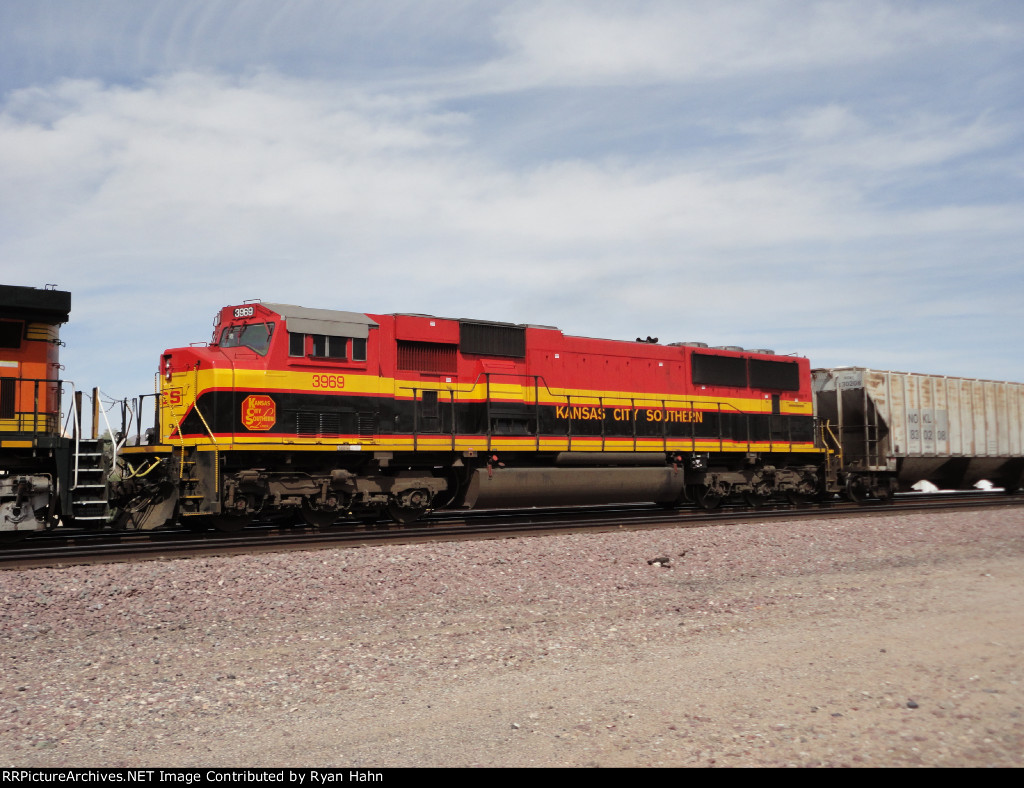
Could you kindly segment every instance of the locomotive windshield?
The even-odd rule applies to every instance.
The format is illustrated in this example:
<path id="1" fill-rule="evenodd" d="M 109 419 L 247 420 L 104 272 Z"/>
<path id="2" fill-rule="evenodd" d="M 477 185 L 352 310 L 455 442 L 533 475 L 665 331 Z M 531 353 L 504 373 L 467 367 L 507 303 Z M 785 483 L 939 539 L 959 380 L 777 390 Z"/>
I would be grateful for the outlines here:
<path id="1" fill-rule="evenodd" d="M 274 327 L 274 323 L 258 323 L 254 324 L 228 326 L 222 330 L 219 346 L 223 348 L 246 346 L 261 355 L 266 355 Z"/>

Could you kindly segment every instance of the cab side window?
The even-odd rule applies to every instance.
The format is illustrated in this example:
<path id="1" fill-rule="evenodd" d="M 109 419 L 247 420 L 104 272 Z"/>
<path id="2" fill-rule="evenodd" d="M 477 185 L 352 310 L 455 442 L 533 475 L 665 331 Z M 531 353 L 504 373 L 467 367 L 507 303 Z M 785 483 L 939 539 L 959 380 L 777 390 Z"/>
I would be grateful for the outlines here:
<path id="1" fill-rule="evenodd" d="M 296 358 L 302 358 L 306 357 L 344 361 L 367 361 L 367 339 L 351 338 L 351 359 L 348 354 L 349 350 L 348 345 L 350 338 L 337 336 L 289 332 L 289 357 Z M 308 352 L 311 345 L 312 351 Z"/>
<path id="2" fill-rule="evenodd" d="M 313 356 L 316 357 L 343 360 L 347 358 L 346 348 L 347 338 L 334 336 L 320 335 L 313 334 Z"/>
<path id="3" fill-rule="evenodd" d="M 18 349 L 21 344 L 23 326 L 22 322 L 0 321 L 0 348 L 9 349 Z"/>

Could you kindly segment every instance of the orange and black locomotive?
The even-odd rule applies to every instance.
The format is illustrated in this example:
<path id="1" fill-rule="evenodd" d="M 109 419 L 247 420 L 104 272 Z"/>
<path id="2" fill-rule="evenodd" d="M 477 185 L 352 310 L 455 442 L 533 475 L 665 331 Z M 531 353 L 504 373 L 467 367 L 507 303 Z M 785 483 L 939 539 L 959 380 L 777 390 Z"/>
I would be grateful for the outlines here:
<path id="1" fill-rule="evenodd" d="M 63 383 L 59 378 L 59 328 L 68 320 L 71 302 L 70 293 L 53 289 L 0 285 L 0 533 L 9 535 L 38 529 L 57 522 L 58 515 L 70 515 L 70 494 L 74 484 L 73 475 L 72 441 L 61 434 L 61 403 Z"/>

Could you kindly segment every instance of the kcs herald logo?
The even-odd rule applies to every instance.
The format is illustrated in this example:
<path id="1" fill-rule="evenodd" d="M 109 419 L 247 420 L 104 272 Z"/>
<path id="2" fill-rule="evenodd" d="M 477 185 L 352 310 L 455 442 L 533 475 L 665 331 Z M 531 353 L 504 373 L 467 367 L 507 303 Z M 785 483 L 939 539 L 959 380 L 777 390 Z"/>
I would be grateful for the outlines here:
<path id="1" fill-rule="evenodd" d="M 243 401 L 241 408 L 242 425 L 250 431 L 266 431 L 271 429 L 276 422 L 276 403 L 272 398 L 266 395 L 251 395 Z"/>

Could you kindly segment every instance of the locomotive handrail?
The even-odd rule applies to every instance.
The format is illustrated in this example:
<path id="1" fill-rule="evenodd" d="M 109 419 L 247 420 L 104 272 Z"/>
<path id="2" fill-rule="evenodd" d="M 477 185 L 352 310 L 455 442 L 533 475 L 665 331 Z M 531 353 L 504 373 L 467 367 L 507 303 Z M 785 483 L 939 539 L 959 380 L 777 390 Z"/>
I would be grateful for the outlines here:
<path id="1" fill-rule="evenodd" d="M 499 375 L 524 378 L 533 378 L 535 393 L 540 376 L 522 373 L 481 371 L 466 389 L 457 383 L 446 387 L 452 404 L 452 428 L 451 432 L 453 449 L 457 432 L 454 405 L 456 395 L 470 393 L 480 384 L 481 377 L 485 378 L 485 387 L 486 425 L 484 434 L 487 438 L 487 451 L 491 451 L 491 441 L 492 435 L 490 406 L 491 402 L 490 375 Z M 442 389 L 405 385 L 396 385 L 396 391 L 408 391 L 412 393 L 413 403 L 413 449 L 418 450 L 419 427 L 418 422 L 419 411 L 415 404 L 419 402 L 418 392 L 432 390 L 438 391 Z M 535 395 L 535 411 L 537 415 L 536 433 L 538 451 L 539 447 L 540 424 L 539 419 L 539 397 Z"/>
<path id="2" fill-rule="evenodd" d="M 724 451 L 724 441 L 722 421 L 721 417 L 722 413 L 722 406 L 725 405 L 733 411 L 745 416 L 745 422 L 747 437 L 747 451 L 749 454 L 751 446 L 749 427 L 749 415 L 730 403 L 717 400 L 715 402 L 717 419 L 718 447 L 719 452 Z M 695 428 L 691 427 L 692 439 L 695 445 Z M 691 409 L 695 403 L 695 400 L 691 400 Z"/>
<path id="3" fill-rule="evenodd" d="M 60 426 L 61 406 L 61 390 L 65 381 L 58 379 L 40 378 L 10 377 L 2 379 L 15 381 L 15 389 L 11 420 L 14 422 L 16 431 L 35 434 L 42 434 L 56 432 Z M 57 401 L 54 409 L 41 411 L 39 405 L 39 389 L 41 384 L 55 384 L 57 395 Z M 18 384 L 29 384 L 33 384 L 33 408 L 31 413 L 18 410 Z"/>
<path id="4" fill-rule="evenodd" d="M 668 436 L 667 423 L 667 416 L 668 410 L 665 404 L 666 400 L 663 398 L 661 401 L 661 414 L 662 412 L 661 423 L 662 441 L 663 445 L 662 448 L 663 452 L 667 453 L 667 440 Z"/>
<path id="5" fill-rule="evenodd" d="M 74 460 L 73 473 L 70 486 L 68 491 L 73 491 L 77 489 L 79 466 L 80 450 L 81 428 L 81 415 L 82 391 L 73 391 L 73 407 L 74 417 L 73 428 Z"/>
<path id="6" fill-rule="evenodd" d="M 135 398 L 132 398 L 132 404 L 128 405 L 128 398 L 121 399 L 121 430 L 123 437 L 123 445 L 127 445 L 129 437 L 130 425 L 134 417 Z"/>
<path id="7" fill-rule="evenodd" d="M 566 418 L 567 451 L 572 451 L 572 441 L 573 431 L 572 433 L 573 421 L 571 418 Z M 571 409 L 571 395 L 565 393 L 566 403 L 566 407 Z M 545 386 L 550 394 L 550 389 L 545 382 Z"/>
<path id="8" fill-rule="evenodd" d="M 154 393 L 150 394 L 140 394 L 137 398 L 133 397 L 133 402 L 138 399 L 138 408 L 135 413 L 136 433 L 136 445 L 141 445 L 142 441 L 142 424 L 144 405 L 144 400 L 148 397 L 153 397 L 155 401 L 153 429 L 159 434 L 159 420 L 158 416 L 159 402 L 159 393 Z"/>
<path id="9" fill-rule="evenodd" d="M 541 444 L 540 438 L 541 432 L 540 404 L 539 402 L 539 380 L 540 376 L 534 375 L 534 412 L 535 434 L 535 445 L 536 451 L 540 452 Z"/>
<path id="10" fill-rule="evenodd" d="M 450 384 L 446 387 L 452 406 L 452 421 L 450 433 L 454 451 L 457 429 L 454 406 L 457 396 L 472 392 L 480 385 L 482 378 L 485 385 L 485 424 L 483 433 L 487 438 L 487 451 L 491 452 L 493 433 L 491 405 L 492 401 L 491 376 L 532 379 L 533 385 L 535 424 L 533 432 L 536 448 L 540 450 L 541 425 L 540 420 L 540 398 L 543 385 L 545 397 L 556 400 L 564 399 L 567 407 L 571 407 L 574 394 L 550 386 L 544 376 L 511 371 L 481 371 L 470 384 Z M 688 398 L 671 396 L 653 397 L 620 396 L 614 397 L 599 394 L 592 397 L 578 395 L 584 399 L 596 400 L 599 407 L 604 407 L 606 400 L 628 400 L 630 409 L 636 411 L 638 399 L 649 400 L 661 414 L 662 450 L 668 452 L 668 410 L 682 408 L 697 411 L 697 399 L 692 395 Z M 751 451 L 753 441 L 750 420 L 751 414 L 726 401 L 716 399 L 700 403 L 706 408 L 713 405 L 718 418 L 717 432 L 718 450 L 723 452 L 725 437 L 721 417 L 724 412 L 731 412 L 744 416 L 747 452 Z M 414 404 L 419 402 L 419 392 L 442 389 L 422 388 L 418 385 L 396 385 L 396 391 L 411 391 Z M 419 408 L 413 407 L 413 448 L 418 451 L 419 425 Z M 574 437 L 573 421 L 570 417 L 566 422 L 564 436 L 567 441 L 567 450 L 571 451 Z M 690 420 L 690 451 L 696 451 L 696 422 Z M 637 451 L 637 421 L 631 418 L 633 450 Z M 602 422 L 600 435 L 602 451 L 606 448 L 607 426 Z M 786 446 L 792 446 L 792 423 L 787 419 L 787 435 Z M 775 442 L 769 430 L 768 443 L 774 447 Z"/>
<path id="11" fill-rule="evenodd" d="M 68 409 L 69 410 L 63 426 L 61 430 L 62 435 L 67 433 L 69 424 L 74 431 L 75 425 L 72 419 L 74 412 L 74 407 Z M 66 382 L 70 385 L 72 402 L 74 402 L 75 390 L 74 384 L 71 380 Z M 63 396 L 63 382 L 60 389 L 60 395 Z"/>
<path id="12" fill-rule="evenodd" d="M 123 431 L 121 441 L 119 442 L 107 416 L 107 412 L 109 408 L 100 410 L 103 416 L 104 421 L 107 427 L 107 432 L 111 435 L 112 454 L 110 468 L 117 468 L 117 458 L 119 450 L 127 443 L 127 436 Z M 124 402 L 126 406 L 126 401 L 120 401 L 111 399 L 111 407 L 119 402 Z M 99 394 L 98 389 L 96 395 L 98 399 Z"/>
<path id="13" fill-rule="evenodd" d="M 214 447 L 220 446 L 219 445 L 207 421 L 200 410 L 198 402 L 199 398 L 199 384 L 198 375 L 199 366 L 197 361 L 194 371 L 194 388 L 195 392 L 194 409 L 205 427 Z M 179 430 L 180 433 L 180 425 Z"/>
<path id="14" fill-rule="evenodd" d="M 207 421 L 198 406 L 198 402 L 195 402 L 194 409 L 202 422 L 209 436 L 213 446 L 217 446 L 221 445 L 217 441 Z M 179 433 L 180 431 L 180 421 L 179 423 Z"/>
<path id="15" fill-rule="evenodd" d="M 821 432 L 823 445 L 826 450 L 837 455 L 839 463 L 839 470 L 845 470 L 845 462 L 842 444 L 833 431 L 830 420 L 826 420 L 822 423 L 818 423 Z M 827 438 L 830 438 L 836 449 L 829 448 Z"/>
<path id="16" fill-rule="evenodd" d="M 118 448 L 116 438 L 106 414 L 106 409 L 99 408 L 99 397 L 100 393 L 98 388 L 94 388 L 91 396 L 85 394 L 81 391 L 74 392 L 76 427 L 74 434 L 74 461 L 72 483 L 69 489 L 73 491 L 77 489 L 79 485 L 82 428 L 81 419 L 81 407 L 83 395 L 88 396 L 92 402 L 92 410 L 93 418 L 92 427 L 93 441 L 98 441 L 98 426 L 96 422 L 101 411 L 111 437 L 115 461 Z"/>

